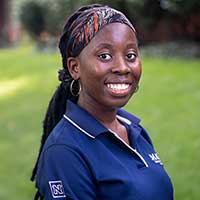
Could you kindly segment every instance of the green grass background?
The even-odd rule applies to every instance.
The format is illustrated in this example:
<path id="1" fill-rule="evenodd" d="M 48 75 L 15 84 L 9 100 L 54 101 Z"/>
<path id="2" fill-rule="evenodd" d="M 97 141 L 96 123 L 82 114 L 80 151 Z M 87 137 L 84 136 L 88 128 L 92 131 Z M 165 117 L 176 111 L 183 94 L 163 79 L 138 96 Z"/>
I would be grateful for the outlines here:
<path id="1" fill-rule="evenodd" d="M 142 58 L 143 68 L 143 74 L 138 93 L 134 96 L 126 107 L 126 109 L 139 116 L 142 120 L 142 124 L 148 131 L 154 143 L 154 145 L 168 172 L 172 180 L 174 187 L 176 200 L 200 200 L 200 138 L 199 133 L 200 125 L 199 121 L 200 117 L 200 112 L 199 108 L 200 100 L 200 60 L 189 60 L 186 58 L 179 59 L 159 58 Z M 0 162 L 0 199 L 5 200 L 26 200 L 33 199 L 33 195 L 35 191 L 34 184 L 29 181 L 31 170 L 35 161 L 39 147 L 42 123 L 45 111 L 50 98 L 58 84 L 57 77 L 57 71 L 61 66 L 61 61 L 60 56 L 56 53 L 39 53 L 28 46 L 18 48 L 0 50 Z"/>

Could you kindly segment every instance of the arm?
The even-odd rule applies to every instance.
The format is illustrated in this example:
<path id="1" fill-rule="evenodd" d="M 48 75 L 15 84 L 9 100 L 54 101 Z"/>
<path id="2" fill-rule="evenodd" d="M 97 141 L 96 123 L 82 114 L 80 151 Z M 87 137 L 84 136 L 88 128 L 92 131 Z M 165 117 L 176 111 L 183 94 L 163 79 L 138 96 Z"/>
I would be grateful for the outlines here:
<path id="1" fill-rule="evenodd" d="M 60 200 L 60 199 L 79 200 L 94 200 L 96 196 L 96 190 L 92 175 L 90 170 L 85 160 L 78 151 L 72 148 L 65 145 L 53 145 L 46 150 L 41 158 L 37 178 L 37 186 L 40 192 L 45 200 L 51 200 L 55 199 Z"/>

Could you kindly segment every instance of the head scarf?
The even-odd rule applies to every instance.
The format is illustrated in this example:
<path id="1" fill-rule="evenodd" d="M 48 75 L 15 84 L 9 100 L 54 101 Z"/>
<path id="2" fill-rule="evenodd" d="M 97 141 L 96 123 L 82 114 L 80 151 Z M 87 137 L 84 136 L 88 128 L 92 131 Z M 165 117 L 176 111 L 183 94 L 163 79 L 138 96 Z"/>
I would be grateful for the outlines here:
<path id="1" fill-rule="evenodd" d="M 67 58 L 71 56 L 75 57 L 78 56 L 83 49 L 102 28 L 111 23 L 116 23 L 116 22 L 128 25 L 133 31 L 134 32 L 136 32 L 134 27 L 124 14 L 108 6 L 104 6 L 97 4 L 92 4 L 94 5 L 86 6 L 81 8 L 68 18 L 65 24 L 63 33 L 60 39 L 59 47 L 62 55 L 63 61 L 63 68 L 67 70 Z M 60 70 L 60 75 L 59 79 L 63 79 L 62 74 Z"/>

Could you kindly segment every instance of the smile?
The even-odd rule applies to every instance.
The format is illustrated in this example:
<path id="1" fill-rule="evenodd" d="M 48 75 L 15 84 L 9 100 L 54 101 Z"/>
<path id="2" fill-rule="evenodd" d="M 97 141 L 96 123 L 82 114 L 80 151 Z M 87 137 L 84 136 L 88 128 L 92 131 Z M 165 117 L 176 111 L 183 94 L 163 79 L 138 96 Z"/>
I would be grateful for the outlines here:
<path id="1" fill-rule="evenodd" d="M 107 87 L 114 90 L 124 90 L 129 89 L 127 88 L 131 85 L 129 84 L 121 83 L 123 84 L 107 84 Z"/>
<path id="2" fill-rule="evenodd" d="M 130 92 L 131 84 L 125 83 L 109 83 L 107 84 L 106 85 L 107 91 L 113 96 L 122 96 L 120 97 L 128 95 Z"/>

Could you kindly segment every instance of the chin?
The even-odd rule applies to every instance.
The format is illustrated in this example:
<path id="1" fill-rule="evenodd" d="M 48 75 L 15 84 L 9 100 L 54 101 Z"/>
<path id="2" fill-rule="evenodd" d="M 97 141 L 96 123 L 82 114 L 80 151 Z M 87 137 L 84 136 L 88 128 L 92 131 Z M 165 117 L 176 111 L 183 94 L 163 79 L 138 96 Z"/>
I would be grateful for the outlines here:
<path id="1" fill-rule="evenodd" d="M 115 108 L 120 108 L 125 106 L 128 102 L 130 98 L 126 99 L 116 99 L 109 102 L 110 107 Z"/>

